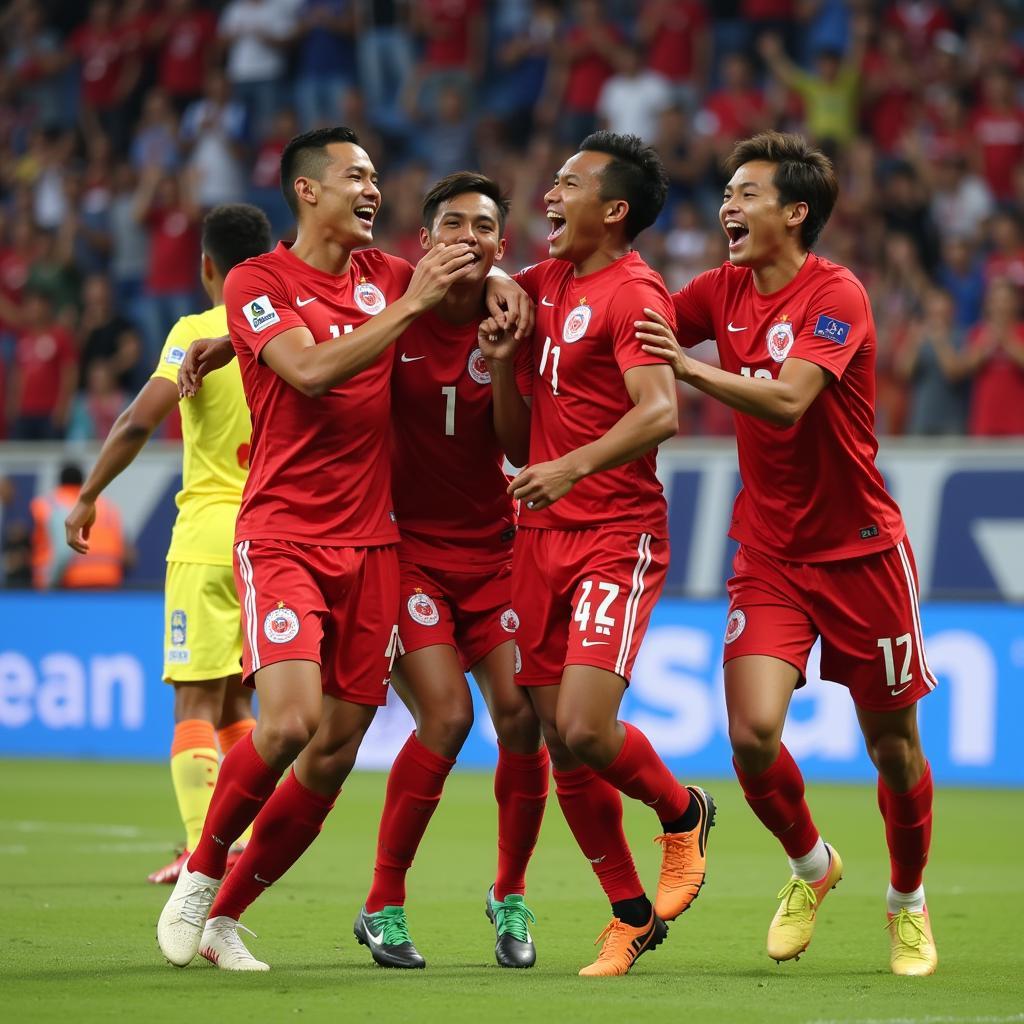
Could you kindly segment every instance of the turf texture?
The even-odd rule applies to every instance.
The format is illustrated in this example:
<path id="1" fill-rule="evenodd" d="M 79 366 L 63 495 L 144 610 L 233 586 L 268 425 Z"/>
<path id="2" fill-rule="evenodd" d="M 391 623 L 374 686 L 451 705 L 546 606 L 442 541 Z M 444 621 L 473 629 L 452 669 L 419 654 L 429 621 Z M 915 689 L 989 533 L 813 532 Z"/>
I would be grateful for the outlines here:
<path id="1" fill-rule="evenodd" d="M 1024 957 L 1022 953 L 1022 794 L 1018 791 L 938 790 L 935 837 L 926 883 L 941 965 L 932 979 L 898 979 L 889 974 L 884 912 L 887 858 L 873 790 L 865 786 L 810 786 L 809 801 L 824 834 L 843 854 L 846 876 L 822 910 L 813 944 L 799 962 L 777 965 L 763 953 L 764 936 L 788 872 L 781 851 L 748 811 L 733 780 L 703 781 L 719 805 L 718 825 L 711 834 L 708 884 L 692 909 L 671 925 L 667 942 L 642 958 L 627 978 L 587 980 L 575 976 L 610 915 L 590 868 L 577 851 L 552 795 L 530 878 L 528 901 L 536 913 L 537 967 L 529 971 L 501 971 L 493 961 L 493 932 L 484 917 L 484 895 L 493 875 L 495 814 L 488 776 L 469 772 L 453 774 L 410 877 L 407 909 L 413 938 L 429 963 L 426 971 L 402 972 L 378 969 L 351 935 L 351 923 L 368 889 L 384 776 L 370 773 L 353 776 L 318 842 L 292 872 L 251 908 L 244 922 L 259 934 L 249 947 L 273 966 L 270 974 L 227 974 L 198 959 L 184 971 L 167 966 L 155 945 L 155 922 L 169 889 L 145 884 L 146 874 L 170 858 L 177 819 L 165 766 L 0 760 L 0 1014 L 6 1022 L 274 1022 L 278 1021 L 541 1022 L 667 1021 L 946 1024 L 1024 1022 Z M 653 889 L 657 871 L 656 824 L 647 808 L 629 805 L 626 823 L 643 879 Z"/>

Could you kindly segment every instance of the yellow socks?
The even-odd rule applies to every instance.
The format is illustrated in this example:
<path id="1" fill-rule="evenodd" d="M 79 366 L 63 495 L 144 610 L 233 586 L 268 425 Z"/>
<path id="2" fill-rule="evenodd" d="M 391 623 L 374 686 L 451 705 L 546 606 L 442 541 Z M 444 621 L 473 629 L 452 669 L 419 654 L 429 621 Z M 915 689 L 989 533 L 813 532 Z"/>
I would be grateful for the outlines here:
<path id="1" fill-rule="evenodd" d="M 194 851 L 201 835 L 204 822 L 217 778 L 219 764 L 216 733 L 212 724 L 204 720 L 192 719 L 176 723 L 171 750 L 171 775 L 179 810 L 186 832 L 186 849 Z"/>

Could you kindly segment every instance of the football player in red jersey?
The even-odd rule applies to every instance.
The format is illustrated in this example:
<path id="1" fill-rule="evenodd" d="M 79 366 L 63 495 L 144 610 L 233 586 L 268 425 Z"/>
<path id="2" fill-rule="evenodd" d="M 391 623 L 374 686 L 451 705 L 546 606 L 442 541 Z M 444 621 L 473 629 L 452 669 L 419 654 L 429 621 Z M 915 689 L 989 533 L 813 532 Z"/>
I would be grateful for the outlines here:
<path id="1" fill-rule="evenodd" d="M 235 575 L 243 612 L 243 675 L 258 691 L 259 724 L 224 760 L 200 840 L 158 921 L 158 943 L 170 963 L 185 967 L 199 950 L 224 969 L 267 970 L 246 949 L 237 933 L 240 912 L 297 859 L 320 831 L 377 708 L 384 703 L 397 644 L 398 535 L 391 503 L 389 466 L 391 343 L 417 316 L 437 303 L 452 284 L 472 273 L 476 260 L 468 245 L 435 246 L 416 268 L 367 246 L 381 198 L 373 165 L 350 128 L 311 131 L 290 141 L 281 158 L 283 192 L 297 218 L 297 241 L 235 267 L 224 282 L 230 341 L 237 355 L 253 423 L 250 469 L 236 526 Z M 229 845 L 257 815 L 252 840 L 215 906 Z M 207 370 L 231 356 L 215 343 L 208 348 Z M 293 761 L 294 767 L 280 787 L 277 779 Z"/>
<path id="2" fill-rule="evenodd" d="M 496 928 L 495 958 L 502 967 L 530 967 L 536 958 L 529 926 L 532 916 L 524 901 L 526 869 L 539 831 L 548 789 L 549 761 L 533 706 L 514 680 L 514 638 L 518 620 L 512 607 L 511 564 L 515 519 L 503 466 L 505 447 L 517 440 L 497 433 L 488 368 L 477 342 L 477 327 L 486 314 L 484 295 L 488 272 L 502 255 L 508 202 L 495 182 L 478 174 L 460 171 L 436 183 L 424 199 L 421 241 L 426 252 L 439 243 L 468 245 L 476 258 L 472 273 L 452 286 L 437 307 L 417 319 L 397 340 L 392 378 L 392 487 L 401 536 L 398 658 L 392 683 L 414 716 L 416 727 L 391 767 L 381 820 L 372 887 L 354 927 L 378 964 L 404 968 L 424 967 L 424 960 L 412 943 L 405 916 L 405 878 L 450 771 L 473 723 L 473 703 L 464 672 L 472 671 L 488 705 L 499 743 L 494 787 L 498 805 L 498 871 L 485 907 Z M 525 366 L 518 387 L 527 392 L 532 378 Z"/>
<path id="3" fill-rule="evenodd" d="M 636 137 L 600 132 L 588 137 L 559 171 L 545 201 L 551 226 L 549 259 L 516 275 L 537 305 L 537 320 L 528 355 L 535 376 L 529 412 L 514 381 L 515 344 L 492 318 L 481 325 L 480 342 L 490 365 L 498 419 L 529 438 L 529 466 L 511 482 L 510 493 L 522 502 L 513 560 L 513 605 L 521 620 L 517 640 L 522 663 L 516 681 L 526 688 L 541 719 L 554 767 L 557 795 L 568 824 L 612 904 L 613 918 L 596 962 L 579 972 L 585 976 L 625 975 L 640 954 L 663 940 L 670 920 L 690 906 L 705 878 L 707 838 L 715 805 L 704 791 L 678 783 L 640 730 L 618 720 L 618 710 L 669 561 L 666 504 L 655 471 L 656 445 L 676 433 L 677 417 L 675 386 L 669 368 L 642 350 L 633 325 L 652 304 L 672 321 L 671 300 L 661 279 L 632 248 L 634 237 L 656 219 L 667 193 L 667 176 L 655 152 Z M 640 882 L 623 832 L 621 793 L 650 805 L 662 823 L 663 866 L 653 908 Z"/>
<path id="4" fill-rule="evenodd" d="M 830 161 L 798 136 L 768 131 L 735 146 L 719 217 L 729 240 L 729 262 L 698 277 L 673 297 L 681 345 L 717 339 L 721 369 L 688 358 L 661 312 L 651 309 L 636 334 L 648 352 L 668 359 L 677 377 L 734 409 L 742 489 L 736 501 L 729 535 L 740 542 L 729 587 L 730 607 L 725 636 L 725 686 L 734 763 L 747 802 L 788 853 L 793 873 L 768 933 L 768 955 L 777 960 L 795 959 L 808 947 L 820 902 L 842 875 L 840 856 L 821 837 L 805 803 L 803 776 L 780 738 L 793 691 L 803 685 L 808 652 L 819 635 L 822 641 L 821 674 L 850 688 L 868 751 L 878 771 L 878 797 L 891 859 L 891 882 L 887 897 L 892 971 L 902 975 L 931 974 L 938 963 L 922 886 L 932 823 L 932 779 L 918 733 L 916 703 L 936 685 L 923 648 L 915 564 L 900 512 L 875 465 L 874 413 L 876 336 L 870 305 L 862 285 L 850 271 L 810 252 L 831 212 L 839 189 Z"/>

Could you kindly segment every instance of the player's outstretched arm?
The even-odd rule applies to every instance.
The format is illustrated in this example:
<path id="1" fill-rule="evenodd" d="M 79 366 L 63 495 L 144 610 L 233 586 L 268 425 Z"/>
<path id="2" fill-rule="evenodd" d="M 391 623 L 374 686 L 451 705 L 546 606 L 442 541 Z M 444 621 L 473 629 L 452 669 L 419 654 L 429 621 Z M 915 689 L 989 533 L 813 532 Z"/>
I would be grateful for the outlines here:
<path id="1" fill-rule="evenodd" d="M 130 405 L 118 418 L 104 442 L 96 462 L 82 486 L 78 500 L 65 520 L 66 539 L 69 546 L 81 555 L 87 553 L 89 532 L 96 516 L 95 503 L 101 493 L 120 473 L 132 463 L 152 434 L 178 403 L 178 393 L 174 382 L 160 378 L 153 378 L 148 381 Z"/>
<path id="2" fill-rule="evenodd" d="M 674 435 L 678 428 L 678 413 L 674 379 L 666 366 L 644 365 L 631 368 L 622 376 L 633 407 L 599 439 L 572 451 L 558 459 L 528 467 L 510 482 L 509 493 L 515 498 L 526 502 L 529 508 L 542 509 L 564 496 L 580 479 L 634 460 Z"/>
<path id="3" fill-rule="evenodd" d="M 334 387 L 350 379 L 373 363 L 417 317 L 440 302 L 450 287 L 470 273 L 475 258 L 467 245 L 461 243 L 453 245 L 439 244 L 425 254 L 415 269 L 406 291 L 401 298 L 349 334 L 317 344 L 307 327 L 296 327 L 282 332 L 266 343 L 260 354 L 264 362 L 291 385 L 309 397 L 321 397 Z"/>
<path id="4" fill-rule="evenodd" d="M 516 466 L 524 466 L 528 460 L 529 454 L 531 414 L 529 400 L 521 395 L 516 377 L 515 361 L 519 343 L 514 329 L 504 329 L 493 316 L 481 323 L 478 333 L 478 343 L 486 360 L 491 380 L 494 428 L 496 435 L 509 462 Z"/>
<path id="5" fill-rule="evenodd" d="M 644 312 L 652 319 L 636 322 L 636 336 L 643 344 L 644 351 L 665 359 L 676 378 L 694 387 L 738 411 L 761 418 L 778 426 L 787 427 L 795 425 L 832 378 L 823 368 L 807 360 L 791 357 L 784 362 L 778 379 L 766 380 L 732 373 L 691 358 L 680 346 L 669 324 L 651 308 L 645 308 Z"/>

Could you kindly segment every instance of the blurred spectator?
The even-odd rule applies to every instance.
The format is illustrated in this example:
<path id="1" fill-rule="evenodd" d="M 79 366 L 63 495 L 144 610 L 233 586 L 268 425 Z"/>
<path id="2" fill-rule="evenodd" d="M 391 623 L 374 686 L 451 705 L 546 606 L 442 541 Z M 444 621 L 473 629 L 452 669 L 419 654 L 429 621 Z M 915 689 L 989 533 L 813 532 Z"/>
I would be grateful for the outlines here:
<path id="1" fill-rule="evenodd" d="M 990 189 L 980 176 L 972 173 L 965 153 L 947 152 L 932 166 L 933 176 L 933 191 L 931 207 L 933 220 L 947 237 L 964 239 L 970 242 L 977 242 L 980 238 L 984 223 L 994 210 L 994 200 Z"/>
<path id="2" fill-rule="evenodd" d="M 1024 435 L 1024 325 L 1020 318 L 1020 303 L 1018 287 L 1006 279 L 997 279 L 990 284 L 985 299 L 984 319 L 970 334 L 962 365 L 962 373 L 973 377 L 968 424 L 969 433 L 978 436 Z"/>
<path id="3" fill-rule="evenodd" d="M 886 5 L 885 24 L 901 34 L 906 39 L 912 57 L 919 59 L 926 54 L 938 34 L 953 29 L 953 24 L 948 11 L 943 8 L 942 4 L 927 0 L 898 0 Z"/>
<path id="4" fill-rule="evenodd" d="M 695 129 L 709 141 L 721 162 L 737 140 L 756 133 L 769 126 L 771 118 L 763 92 L 756 84 L 750 59 L 743 52 L 734 52 L 724 56 L 721 67 L 721 87 L 711 92 L 695 120 Z"/>
<path id="5" fill-rule="evenodd" d="M 414 60 L 412 37 L 409 24 L 411 0 L 354 0 L 359 81 L 365 96 L 365 105 L 375 127 L 389 135 L 404 135 L 409 126 L 402 106 Z"/>
<path id="6" fill-rule="evenodd" d="M 85 555 L 76 554 L 66 543 L 64 520 L 77 501 L 84 478 L 80 467 L 68 464 L 61 468 L 58 488 L 51 493 L 37 496 L 31 503 L 33 523 L 32 550 L 33 583 L 36 589 L 71 588 L 95 589 L 117 588 L 122 584 L 128 554 L 119 512 L 109 499 L 100 496 L 96 503 L 96 519 L 88 533 L 89 553 Z"/>
<path id="7" fill-rule="evenodd" d="M 226 73 L 234 94 L 245 106 L 249 119 L 249 137 L 259 137 L 267 128 L 281 101 L 284 75 L 287 69 L 287 46 L 295 29 L 293 0 L 231 0 L 222 11 L 218 25 L 218 36 L 226 48 Z"/>
<path id="8" fill-rule="evenodd" d="M 182 110 L 187 102 L 199 95 L 216 48 L 217 27 L 216 16 L 209 10 L 201 7 L 193 0 L 164 0 L 162 13 L 158 22 L 157 32 L 160 42 L 158 84 Z"/>
<path id="9" fill-rule="evenodd" d="M 943 247 L 943 261 L 938 273 L 938 283 L 953 299 L 956 325 L 963 330 L 976 324 L 981 315 L 985 286 L 985 280 L 980 259 L 967 241 L 955 237 L 947 240 Z"/>
<path id="10" fill-rule="evenodd" d="M 50 299 L 44 290 L 27 286 L 23 298 L 24 325 L 16 341 L 11 375 L 8 416 L 11 425 L 10 436 L 16 440 L 50 440 L 62 437 L 67 425 L 71 402 L 78 376 L 78 354 L 71 334 L 55 320 Z"/>
<path id="11" fill-rule="evenodd" d="M 73 113 L 63 101 L 63 69 L 65 64 L 58 35 L 44 24 L 42 8 L 33 2 L 11 4 L 1 24 L 7 41 L 4 69 L 9 82 L 32 123 L 46 125 L 68 125 L 73 123 Z"/>
<path id="12" fill-rule="evenodd" d="M 80 372 L 79 387 L 85 388 L 92 365 L 96 363 L 104 363 L 113 375 L 116 386 L 128 393 L 134 393 L 141 385 L 150 367 L 142 365 L 143 352 L 142 345 L 134 324 L 118 311 L 114 304 L 114 299 L 110 283 L 106 275 L 96 274 L 85 280 L 82 291 L 83 307 L 79 324 L 80 352 Z"/>
<path id="13" fill-rule="evenodd" d="M 88 441 L 105 439 L 117 418 L 127 406 L 130 394 L 118 386 L 117 378 L 110 364 L 105 360 L 93 360 L 86 371 L 84 389 L 77 393 L 73 401 L 66 436 L 67 441 Z"/>
<path id="14" fill-rule="evenodd" d="M 73 172 L 64 177 L 64 195 L 66 212 L 58 230 L 61 248 L 68 252 L 79 274 L 87 274 L 105 270 L 108 266 L 112 245 L 109 214 L 109 193 L 98 183 L 87 190 L 83 173 Z"/>
<path id="15" fill-rule="evenodd" d="M 142 291 L 142 283 L 148 260 L 148 240 L 146 230 L 137 219 L 135 213 L 138 178 L 131 164 L 124 162 L 117 165 L 113 170 L 109 218 L 112 240 L 112 255 L 109 269 L 117 308 L 133 319 L 138 316 L 138 304 Z"/>
<path id="16" fill-rule="evenodd" d="M 177 169 L 180 164 L 178 117 L 167 94 L 155 87 L 145 97 L 141 116 L 131 144 L 131 157 L 134 167 L 139 171 L 156 166 L 167 172 Z"/>
<path id="17" fill-rule="evenodd" d="M 264 211 L 271 223 L 272 237 L 279 238 L 291 231 L 294 225 L 294 218 L 281 191 L 280 174 L 280 159 L 287 142 L 298 133 L 298 125 L 294 113 L 290 110 L 281 110 L 273 120 L 270 132 L 261 142 L 252 161 L 252 166 L 246 199 Z M 360 138 L 367 142 L 360 132 Z"/>
<path id="18" fill-rule="evenodd" d="M 880 152 L 887 156 L 895 151 L 911 123 L 919 86 L 915 67 L 904 37 L 898 29 L 890 27 L 881 31 L 874 46 L 868 48 L 861 71 L 862 95 L 862 121 Z"/>
<path id="19" fill-rule="evenodd" d="M 246 113 L 244 105 L 231 97 L 229 84 L 223 72 L 216 70 L 208 73 L 203 97 L 188 106 L 181 120 L 181 139 L 185 147 L 187 168 L 196 184 L 196 200 L 203 209 L 209 209 L 216 205 L 241 201 L 245 193 L 245 173 L 242 160 Z"/>
<path id="20" fill-rule="evenodd" d="M 337 123 L 346 93 L 356 86 L 356 66 L 354 32 L 354 0 L 304 0 L 299 12 L 298 30 L 300 34 L 295 61 L 295 102 L 302 130 Z"/>
<path id="21" fill-rule="evenodd" d="M 711 51 L 708 16 L 704 4 L 698 0 L 645 0 L 636 23 L 637 40 L 647 49 L 646 67 L 667 79 L 673 89 L 674 101 L 692 110 L 706 87 L 710 66 Z"/>
<path id="22" fill-rule="evenodd" d="M 989 236 L 991 243 L 991 249 L 985 261 L 984 274 L 987 283 L 999 278 L 1005 278 L 1011 281 L 1018 287 L 1024 287 L 1024 239 L 1022 235 L 1020 215 L 1005 211 L 994 218 L 989 225 Z"/>
<path id="23" fill-rule="evenodd" d="M 31 219 L 25 215 L 17 218 L 4 230 L 5 225 L 0 226 L 0 341 L 13 334 L 21 323 L 23 294 L 36 253 L 35 234 Z"/>
<path id="24" fill-rule="evenodd" d="M 31 543 L 31 532 L 27 523 L 19 519 L 10 519 L 9 514 L 16 492 L 13 482 L 7 477 L 0 477 L 0 556 L 2 560 L 0 574 L 4 588 L 10 589 L 26 589 L 32 586 Z"/>
<path id="25" fill-rule="evenodd" d="M 893 235 L 904 235 L 913 241 L 921 267 L 930 275 L 935 271 L 939 257 L 939 239 L 936 224 L 932 218 L 926 189 L 912 165 L 901 161 L 891 165 L 884 177 L 879 204 L 886 228 Z"/>
<path id="26" fill-rule="evenodd" d="M 625 134 L 636 134 L 650 144 L 656 137 L 660 115 L 672 105 L 672 91 L 669 82 L 660 73 L 644 68 L 642 51 L 636 46 L 623 46 L 620 52 L 620 69 L 604 83 L 598 98 L 597 109 L 603 126 L 614 132 Z"/>
<path id="27" fill-rule="evenodd" d="M 482 0 L 419 0 L 413 7 L 413 25 L 422 37 L 422 57 L 418 68 L 417 101 L 418 110 L 430 112 L 439 101 L 441 90 L 456 88 L 467 101 L 481 74 L 487 44 Z"/>
<path id="28" fill-rule="evenodd" d="M 201 214 L 192 197 L 187 183 L 175 176 L 165 174 L 158 167 L 146 169 L 140 181 L 135 200 L 134 218 L 148 231 L 148 263 L 139 305 L 145 337 L 147 366 L 154 364 L 168 331 L 178 319 L 192 312 L 195 299 L 195 271 L 200 255 L 199 225 Z"/>
<path id="29" fill-rule="evenodd" d="M 1013 172 L 1024 156 L 1024 111 L 1015 97 L 1015 82 L 1011 73 L 1003 67 L 989 67 L 982 80 L 982 96 L 971 117 L 971 127 L 974 138 L 981 149 L 982 169 L 989 186 L 998 200 L 1010 199 L 1013 192 Z"/>
<path id="30" fill-rule="evenodd" d="M 927 294 L 923 318 L 912 325 L 906 342 L 896 359 L 896 374 L 909 384 L 910 391 L 906 433 L 914 435 L 962 435 L 966 426 L 967 404 L 967 390 L 963 382 L 962 359 L 962 334 L 955 324 L 955 308 L 950 294 L 935 288 Z"/>
<path id="31" fill-rule="evenodd" d="M 473 124 L 468 114 L 465 94 L 456 84 L 449 83 L 442 86 L 437 94 L 435 104 L 420 122 L 418 157 L 427 168 L 431 179 L 436 180 L 458 170 L 479 165 L 475 152 Z"/>

